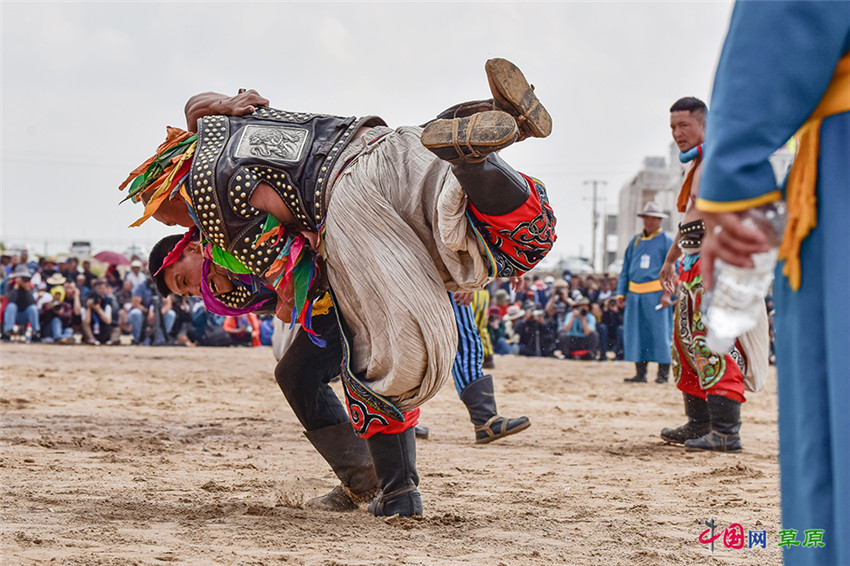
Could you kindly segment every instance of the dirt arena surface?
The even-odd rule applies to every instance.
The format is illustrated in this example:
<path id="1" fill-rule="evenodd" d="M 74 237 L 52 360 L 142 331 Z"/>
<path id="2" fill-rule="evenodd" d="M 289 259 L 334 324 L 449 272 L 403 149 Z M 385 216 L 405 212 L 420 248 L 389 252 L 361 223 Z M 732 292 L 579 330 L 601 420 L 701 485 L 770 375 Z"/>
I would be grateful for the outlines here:
<path id="1" fill-rule="evenodd" d="M 337 483 L 331 471 L 309 444 L 275 383 L 271 349 L 110 347 L 4 344 L 0 348 L 2 426 L 0 538 L 2 564 L 139 565 L 175 564 L 198 565 L 577 565 L 780 564 L 775 372 L 743 408 L 742 455 L 691 453 L 663 443 L 657 435 L 662 427 L 684 423 L 681 397 L 672 384 L 623 384 L 635 366 L 621 362 L 573 362 L 510 357 L 497 358 L 496 389 L 501 414 L 532 418 L 529 430 L 489 445 L 474 446 L 468 416 L 451 383 L 423 407 L 421 423 L 431 428 L 431 438 L 418 442 L 418 463 L 425 514 L 422 519 L 382 519 L 360 512 L 337 514 L 301 509 L 302 501 L 330 490 Z M 737 522 L 747 531 L 767 530 L 767 549 L 728 549 L 718 538 L 713 557 L 698 538 L 710 516 L 723 528 Z"/>

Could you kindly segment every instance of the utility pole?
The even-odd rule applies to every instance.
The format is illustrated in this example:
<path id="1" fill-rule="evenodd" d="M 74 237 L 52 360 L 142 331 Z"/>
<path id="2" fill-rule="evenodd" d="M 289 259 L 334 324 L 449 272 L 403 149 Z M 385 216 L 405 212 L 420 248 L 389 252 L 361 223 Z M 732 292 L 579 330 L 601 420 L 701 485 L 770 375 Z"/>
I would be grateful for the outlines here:
<path id="1" fill-rule="evenodd" d="M 607 182 L 601 180 L 593 179 L 584 181 L 584 186 L 589 184 L 593 186 L 592 199 L 592 242 L 591 261 L 593 264 L 595 270 L 600 271 L 599 266 L 597 266 L 596 259 L 597 248 L 596 244 L 598 220 L 599 215 L 597 209 L 597 203 L 599 199 L 597 197 L 597 185 L 607 185 Z M 601 200 L 605 201 L 604 196 Z"/>

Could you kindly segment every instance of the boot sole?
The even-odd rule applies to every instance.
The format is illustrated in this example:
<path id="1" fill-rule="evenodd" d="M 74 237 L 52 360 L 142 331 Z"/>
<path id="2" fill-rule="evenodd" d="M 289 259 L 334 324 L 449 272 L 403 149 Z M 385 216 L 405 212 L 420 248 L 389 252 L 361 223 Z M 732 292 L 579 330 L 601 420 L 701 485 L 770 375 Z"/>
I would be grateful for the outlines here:
<path id="1" fill-rule="evenodd" d="M 488 60 L 485 64 L 485 69 L 492 94 L 497 103 L 515 110 L 523 119 L 520 127 L 525 135 L 535 137 L 544 138 L 550 135 L 552 130 L 552 117 L 541 103 L 519 68 L 509 61 L 499 58 Z"/>
<path id="2" fill-rule="evenodd" d="M 468 117 L 433 121 L 424 128 L 421 137 L 421 143 L 439 158 L 448 161 L 459 159 L 470 161 L 483 161 L 488 154 L 510 146 L 517 139 L 518 131 L 516 122 L 511 115 L 501 111 L 486 111 Z"/>
<path id="3" fill-rule="evenodd" d="M 529 421 L 509 431 L 507 431 L 502 434 L 491 437 L 489 436 L 485 438 L 481 439 L 476 439 L 476 444 L 488 444 L 496 440 L 515 434 L 524 430 L 531 426 L 531 422 Z"/>
<path id="4" fill-rule="evenodd" d="M 708 448 L 701 448 L 690 446 L 685 445 L 685 450 L 689 452 L 707 452 L 730 453 L 739 453 L 743 451 L 743 449 L 728 450 L 719 450 Z"/>

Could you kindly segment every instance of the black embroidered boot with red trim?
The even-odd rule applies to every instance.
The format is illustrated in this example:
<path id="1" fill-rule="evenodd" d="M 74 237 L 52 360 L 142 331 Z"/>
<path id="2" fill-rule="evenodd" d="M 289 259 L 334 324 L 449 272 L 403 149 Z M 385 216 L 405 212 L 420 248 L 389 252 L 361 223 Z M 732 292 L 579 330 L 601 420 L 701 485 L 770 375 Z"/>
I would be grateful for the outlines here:
<path id="1" fill-rule="evenodd" d="M 376 516 L 392 516 L 397 515 L 401 517 L 421 516 L 423 512 L 421 497 L 417 489 L 419 478 L 416 468 L 416 441 L 414 428 L 409 428 L 398 434 L 375 434 L 366 440 L 372 459 L 375 471 L 382 487 L 382 493 L 368 507 L 369 512 Z"/>
<path id="2" fill-rule="evenodd" d="M 372 501 L 380 492 L 380 486 L 366 442 L 354 433 L 351 422 L 344 422 L 303 433 L 331 467 L 341 483 L 329 493 L 306 502 L 305 507 L 332 511 L 354 511 L 362 504 Z"/>

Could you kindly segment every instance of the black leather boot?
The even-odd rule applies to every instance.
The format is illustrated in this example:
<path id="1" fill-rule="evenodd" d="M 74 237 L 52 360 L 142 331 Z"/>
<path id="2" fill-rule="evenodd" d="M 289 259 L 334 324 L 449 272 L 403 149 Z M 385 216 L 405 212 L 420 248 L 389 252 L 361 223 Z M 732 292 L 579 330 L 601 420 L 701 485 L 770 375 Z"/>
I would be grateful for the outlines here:
<path id="1" fill-rule="evenodd" d="M 437 115 L 436 119 L 448 120 L 458 118 L 467 117 L 477 113 L 493 110 L 497 110 L 494 99 L 471 101 L 460 103 L 450 107 Z"/>
<path id="2" fill-rule="evenodd" d="M 659 384 L 663 384 L 668 382 L 669 378 L 669 374 L 670 364 L 664 364 L 658 363 L 658 371 L 657 376 L 655 382 Z"/>
<path id="3" fill-rule="evenodd" d="M 698 438 L 685 441 L 685 446 L 688 451 L 708 451 L 731 452 L 742 452 L 742 445 L 739 433 L 741 425 L 740 409 L 741 403 L 732 399 L 716 395 L 707 395 L 707 404 L 711 422 L 711 430 L 706 434 Z"/>
<path id="4" fill-rule="evenodd" d="M 496 154 L 490 154 L 485 161 L 477 163 L 462 162 L 452 163 L 451 169 L 470 201 L 479 212 L 492 216 L 501 216 L 514 211 L 528 200 L 531 190 L 527 181 Z"/>
<path id="5" fill-rule="evenodd" d="M 635 362 L 636 370 L 636 375 L 631 378 L 625 378 L 623 382 L 632 383 L 647 383 L 647 372 L 648 362 Z"/>
<path id="6" fill-rule="evenodd" d="M 529 427 L 530 423 L 529 419 L 523 416 L 515 419 L 498 416 L 493 384 L 492 376 L 486 375 L 474 381 L 463 390 L 460 397 L 462 401 L 467 407 L 476 437 L 476 443 L 483 444 L 517 433 Z"/>
<path id="7" fill-rule="evenodd" d="M 661 438 L 670 443 L 683 444 L 688 440 L 695 439 L 709 433 L 711 429 L 710 417 L 707 402 L 702 398 L 685 393 L 683 393 L 685 412 L 689 422 L 675 429 L 665 428 L 661 431 Z"/>
<path id="8" fill-rule="evenodd" d="M 404 517 L 422 515 L 423 509 L 420 495 L 417 489 L 419 478 L 416 468 L 415 428 L 410 428 L 399 434 L 376 434 L 366 440 L 378 478 L 382 487 L 382 493 L 369 506 L 368 511 L 375 516 L 390 516 L 397 515 Z"/>
<path id="9" fill-rule="evenodd" d="M 355 434 L 350 422 L 345 422 L 304 433 L 310 442 L 328 463 L 342 483 L 327 494 L 307 501 L 305 507 L 334 511 L 351 511 L 357 509 L 359 504 L 371 501 L 380 493 L 380 487 L 366 442 Z"/>

